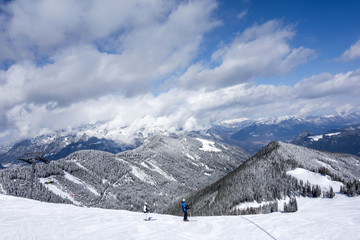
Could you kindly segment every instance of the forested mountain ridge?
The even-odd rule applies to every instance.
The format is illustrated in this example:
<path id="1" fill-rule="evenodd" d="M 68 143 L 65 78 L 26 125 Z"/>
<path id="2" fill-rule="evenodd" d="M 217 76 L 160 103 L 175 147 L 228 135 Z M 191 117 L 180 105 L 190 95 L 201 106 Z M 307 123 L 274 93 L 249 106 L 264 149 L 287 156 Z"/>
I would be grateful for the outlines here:
<path id="1" fill-rule="evenodd" d="M 349 186 L 347 190 L 343 190 L 351 194 L 356 194 L 351 191 L 359 191 L 358 179 L 360 178 L 360 159 L 356 156 L 345 154 L 338 154 L 322 152 L 282 142 L 272 142 L 265 147 L 235 170 L 213 184 L 187 197 L 187 201 L 191 206 L 193 215 L 218 215 L 239 214 L 243 213 L 240 206 L 245 203 L 257 203 L 259 208 L 246 213 L 252 213 L 277 211 L 278 207 L 278 200 L 300 196 L 313 196 L 319 193 L 313 192 L 317 190 L 315 184 L 300 181 L 292 176 L 289 172 L 298 169 L 311 173 L 320 173 L 330 180 L 335 181 L 342 182 L 344 187 Z M 176 207 L 170 207 L 167 212 L 175 214 Z"/>
<path id="2" fill-rule="evenodd" d="M 36 180 L 34 186 L 33 197 L 38 200 L 53 202 L 74 202 L 79 205 L 139 211 L 146 200 L 151 205 L 152 211 L 160 212 L 170 204 L 174 198 L 180 197 L 202 188 L 216 181 L 243 163 L 250 155 L 238 147 L 217 143 L 202 139 L 195 139 L 188 137 L 180 137 L 176 138 L 165 136 L 154 136 L 146 141 L 143 145 L 136 149 L 114 154 L 101 151 L 85 150 L 73 153 L 63 159 L 46 164 L 40 163 L 36 165 Z M 0 189 L 7 194 L 16 196 L 27 197 L 28 191 L 28 184 L 30 177 L 30 167 L 21 167 L 19 168 L 5 169 L 0 171 Z"/>
<path id="3" fill-rule="evenodd" d="M 360 124 L 354 125 L 344 128 L 340 129 L 334 129 L 321 134 L 313 134 L 307 131 L 303 132 L 294 139 L 291 143 L 302 146 L 322 151 L 345 153 L 353 154 L 360 157 Z"/>

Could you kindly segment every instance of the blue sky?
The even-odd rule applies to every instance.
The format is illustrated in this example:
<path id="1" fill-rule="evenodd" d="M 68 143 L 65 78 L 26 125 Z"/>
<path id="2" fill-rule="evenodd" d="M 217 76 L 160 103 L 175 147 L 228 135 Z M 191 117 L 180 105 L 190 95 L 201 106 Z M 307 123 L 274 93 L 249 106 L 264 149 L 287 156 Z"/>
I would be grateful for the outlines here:
<path id="1" fill-rule="evenodd" d="M 173 1 L 160 0 L 142 1 L 91 0 L 85 1 L 66 0 L 53 2 L 44 0 L 28 1 L 24 0 L 0 1 L 0 145 L 62 129 L 67 129 L 90 123 L 104 123 L 108 132 L 118 132 L 126 126 L 127 130 L 122 140 L 130 139 L 140 129 L 150 129 L 156 131 L 194 130 L 207 128 L 212 124 L 231 119 L 255 119 L 294 115 L 305 116 L 310 115 L 343 113 L 359 111 L 360 65 L 360 1 L 262 1 L 258 0 L 226 1 L 207 0 Z"/>
<path id="2" fill-rule="evenodd" d="M 279 19 L 285 23 L 294 25 L 296 36 L 289 42 L 293 46 L 304 46 L 316 50 L 316 58 L 304 66 L 300 65 L 295 69 L 294 74 L 283 77 L 276 76 L 269 79 L 262 79 L 261 82 L 269 81 L 292 85 L 301 79 L 311 76 L 320 72 L 329 72 L 335 74 L 341 71 L 349 71 L 359 66 L 360 60 L 354 61 L 340 62 L 335 60 L 347 49 L 359 39 L 360 31 L 358 25 L 360 22 L 360 2 L 355 0 L 345 1 L 330 0 L 328 1 L 288 1 L 284 0 L 272 1 L 226 1 L 219 1 L 219 7 L 216 12 L 223 22 L 223 25 L 210 33 L 211 37 L 211 48 L 215 47 L 221 41 L 229 41 L 238 33 L 255 24 L 260 24 L 272 19 Z M 241 19 L 237 15 L 244 13 Z"/>

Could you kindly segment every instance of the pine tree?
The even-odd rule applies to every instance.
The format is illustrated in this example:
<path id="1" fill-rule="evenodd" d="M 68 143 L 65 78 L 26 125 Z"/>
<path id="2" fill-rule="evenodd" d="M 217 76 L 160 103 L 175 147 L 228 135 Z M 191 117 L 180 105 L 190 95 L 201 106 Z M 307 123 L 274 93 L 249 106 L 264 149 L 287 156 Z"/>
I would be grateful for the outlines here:
<path id="1" fill-rule="evenodd" d="M 317 186 L 316 184 L 314 197 L 318 198 L 319 197 L 321 196 L 321 188 L 318 184 Z"/>
<path id="2" fill-rule="evenodd" d="M 298 209 L 297 202 L 296 198 L 290 198 L 290 199 L 289 203 L 284 203 L 284 212 L 296 212 Z"/>

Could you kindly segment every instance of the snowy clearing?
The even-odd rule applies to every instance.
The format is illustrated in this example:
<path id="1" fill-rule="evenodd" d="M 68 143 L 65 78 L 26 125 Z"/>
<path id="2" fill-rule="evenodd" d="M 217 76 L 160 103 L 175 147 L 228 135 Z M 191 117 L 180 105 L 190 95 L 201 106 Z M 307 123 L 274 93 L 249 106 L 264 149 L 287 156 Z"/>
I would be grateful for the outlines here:
<path id="1" fill-rule="evenodd" d="M 192 160 L 195 160 L 195 158 L 189 154 L 187 152 L 186 156 Z"/>
<path id="2" fill-rule="evenodd" d="M 64 172 L 64 177 L 70 181 L 71 181 L 77 184 L 82 185 L 89 190 L 89 191 L 98 196 L 100 196 L 100 192 L 99 194 L 96 189 L 92 186 L 82 181 L 76 177 L 65 171 Z"/>
<path id="3" fill-rule="evenodd" d="M 235 210 L 241 210 L 252 207 L 253 208 L 257 208 L 263 206 L 268 205 L 272 202 L 267 202 L 269 201 L 259 203 L 254 200 L 253 202 L 248 202 L 242 203 L 238 205 L 233 208 Z"/>
<path id="4" fill-rule="evenodd" d="M 203 151 L 217 152 L 221 152 L 221 149 L 219 149 L 215 147 L 214 148 L 215 143 L 211 141 L 206 140 L 198 138 L 195 139 L 199 141 L 202 143 L 202 147 L 200 148 L 199 149 Z"/>
<path id="5" fill-rule="evenodd" d="M 141 181 L 146 182 L 153 185 L 156 185 L 156 182 L 148 175 L 139 168 L 135 167 L 136 166 L 131 166 L 132 168 L 131 173 L 136 177 L 141 180 Z"/>
<path id="6" fill-rule="evenodd" d="M 152 169 L 153 170 L 157 172 L 163 176 L 164 177 L 171 181 L 177 181 L 174 177 L 169 174 L 168 174 L 159 167 L 150 161 L 147 162 L 147 163 Z M 145 164 L 144 164 L 145 166 L 147 165 Z"/>
<path id="7" fill-rule="evenodd" d="M 313 141 L 318 141 L 323 138 L 323 135 L 316 135 L 314 136 L 309 136 L 308 138 L 312 139 L 310 140 Z"/>
<path id="8" fill-rule="evenodd" d="M 308 180 L 312 185 L 319 185 L 322 189 L 323 190 L 328 191 L 330 186 L 333 188 L 334 192 L 340 192 L 340 188 L 343 184 L 339 182 L 330 180 L 330 177 L 326 176 L 323 175 L 319 173 L 315 173 L 302 168 L 297 168 L 286 173 L 294 177 L 299 180 L 302 180 L 305 184 Z"/>
<path id="9" fill-rule="evenodd" d="M 238 240 L 244 239 L 248 240 L 257 239 L 265 240 L 270 239 L 284 240 L 293 239 L 325 239 L 329 240 L 336 239 L 345 239 L 349 240 L 356 239 L 360 236 L 360 213 L 360 197 L 351 198 L 341 195 L 336 195 L 334 199 L 310 198 L 298 198 L 299 211 L 295 213 L 276 213 L 260 215 L 204 217 L 191 217 L 192 222 L 183 222 L 181 217 L 155 214 L 149 214 L 155 221 L 143 221 L 143 214 L 135 212 L 78 207 L 64 204 L 53 204 L 9 196 L 0 195 L 0 239 L 33 240 L 50 240 L 59 239 L 76 240 L 83 239 L 92 240 L 135 239 L 140 240 L 157 239 L 161 240 L 176 239 L 182 240 L 193 239 L 201 240 L 216 239 Z"/>
<path id="10" fill-rule="evenodd" d="M 63 198 L 65 198 L 69 200 L 74 202 L 74 200 L 73 196 L 72 196 L 63 190 L 59 185 L 56 179 L 52 180 L 55 182 L 52 184 L 47 184 L 45 183 L 49 180 L 46 178 L 39 178 L 39 182 L 43 184 L 46 188 L 55 194 Z M 75 204 L 80 205 L 80 202 L 75 201 Z"/>
<path id="11" fill-rule="evenodd" d="M 90 171 L 88 169 L 81 164 L 75 160 L 73 160 L 77 166 L 78 166 L 83 169 L 87 171 Z"/>
<path id="12" fill-rule="evenodd" d="M 308 136 L 309 139 L 311 139 L 311 141 L 318 141 L 324 137 L 325 136 L 329 137 L 336 136 L 341 134 L 341 132 L 336 132 L 334 133 L 329 133 L 322 135 L 320 135 Z"/>
<path id="13" fill-rule="evenodd" d="M 342 133 L 340 132 L 336 132 L 334 133 L 330 133 L 324 135 L 326 136 L 330 136 L 328 137 L 340 135 Z"/>

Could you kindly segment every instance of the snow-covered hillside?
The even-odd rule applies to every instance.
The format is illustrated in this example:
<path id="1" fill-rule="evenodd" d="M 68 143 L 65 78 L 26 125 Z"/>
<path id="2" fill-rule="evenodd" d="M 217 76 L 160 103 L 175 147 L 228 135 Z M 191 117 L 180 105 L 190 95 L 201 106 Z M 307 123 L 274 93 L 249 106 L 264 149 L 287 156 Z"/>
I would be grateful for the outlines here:
<path id="1" fill-rule="evenodd" d="M 360 197 L 349 198 L 343 195 L 336 195 L 333 199 L 311 198 L 299 198 L 298 203 L 300 210 L 295 213 L 276 213 L 261 215 L 204 217 L 191 217 L 192 222 L 183 222 L 181 217 L 166 215 L 150 214 L 155 221 L 143 221 L 143 213 L 118 210 L 109 210 L 93 208 L 83 208 L 70 205 L 45 203 L 26 199 L 0 195 L 0 239 L 33 240 L 77 240 L 81 239 L 92 240 L 111 240 L 120 239 L 125 240 L 129 239 L 144 240 L 152 239 L 163 240 L 173 239 L 190 240 L 194 239 L 201 240 L 217 239 L 238 240 L 244 239 L 249 240 L 255 239 L 270 240 L 284 240 L 291 239 L 295 240 L 310 239 L 314 240 L 321 239 L 333 240 L 342 239 L 352 240 L 359 239 L 360 233 L 360 214 Z"/>
<path id="2" fill-rule="evenodd" d="M 216 181 L 236 168 L 248 158 L 249 154 L 237 147 L 201 139 L 195 139 L 188 137 L 175 138 L 166 136 L 153 136 L 137 149 L 126 151 L 116 154 L 101 151 L 89 150 L 76 152 L 61 160 L 53 161 L 49 164 L 36 164 L 36 178 L 33 195 L 34 199 L 49 202 L 65 203 L 73 201 L 73 193 L 77 203 L 86 206 L 92 206 L 116 209 L 136 210 L 145 200 L 159 213 L 175 199 L 183 197 L 191 192 L 202 188 Z M 28 196 L 28 183 L 30 179 L 29 166 L 21 168 L 7 169 L 0 171 L 0 183 L 7 194 L 20 197 Z"/>
<path id="3" fill-rule="evenodd" d="M 360 160 L 358 157 L 346 154 L 337 154 L 318 151 L 282 142 L 272 142 L 241 165 L 235 170 L 216 182 L 187 197 L 193 204 L 192 211 L 198 215 L 210 216 L 212 215 L 262 213 L 269 213 L 280 210 L 283 205 L 278 203 L 286 199 L 300 196 L 315 197 L 325 196 L 332 197 L 335 192 L 341 191 L 341 187 L 347 188 L 345 192 L 352 196 L 358 194 L 358 189 L 360 174 Z M 176 207 L 172 206 L 167 213 L 175 214 Z M 244 206 L 252 207 L 244 211 Z"/>

